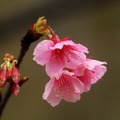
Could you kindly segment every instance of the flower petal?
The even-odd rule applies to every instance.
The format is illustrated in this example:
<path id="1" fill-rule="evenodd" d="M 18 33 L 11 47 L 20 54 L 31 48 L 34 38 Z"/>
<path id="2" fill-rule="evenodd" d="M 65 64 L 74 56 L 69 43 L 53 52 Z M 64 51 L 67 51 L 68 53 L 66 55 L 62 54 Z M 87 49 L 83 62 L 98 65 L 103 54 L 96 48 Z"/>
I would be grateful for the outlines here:
<path id="1" fill-rule="evenodd" d="M 65 79 L 66 83 L 64 84 L 66 85 L 60 88 L 60 92 L 64 100 L 68 102 L 77 102 L 75 101 L 80 100 L 80 95 L 83 91 L 83 86 L 84 86 L 82 82 L 77 78 L 73 76 L 63 75 Z M 61 80 L 62 80 L 62 78 L 58 79 Z"/>
<path id="2" fill-rule="evenodd" d="M 89 76 L 91 76 L 91 82 L 92 84 L 96 83 L 100 78 L 101 80 L 101 78 L 105 73 L 107 70 L 105 66 L 102 65 L 104 64 L 108 64 L 106 62 L 102 62 L 97 60 L 89 59 L 87 59 L 86 62 L 85 66 L 87 70 L 88 68 L 88 70 L 92 72 L 89 72 Z"/>
<path id="3" fill-rule="evenodd" d="M 64 40 L 66 41 L 61 41 L 57 43 L 52 47 L 50 47 L 51 50 L 60 49 L 64 48 L 62 47 L 66 45 L 66 46 L 70 45 L 69 46 L 73 45 L 73 42 L 70 40 Z"/>
<path id="4" fill-rule="evenodd" d="M 91 71 L 86 69 L 85 68 L 84 75 L 78 77 L 80 81 L 84 84 L 84 92 L 88 92 L 90 90 L 91 86 L 91 80 L 92 78 L 90 72 L 91 74 Z"/>
<path id="5" fill-rule="evenodd" d="M 54 86 L 55 79 L 52 79 L 46 84 L 45 89 L 45 90 L 42 97 L 43 97 L 43 99 L 47 101 L 47 102 L 51 104 L 52 107 L 53 105 L 53 107 L 59 104 L 62 99 L 58 94 L 57 96 Z"/>
<path id="6" fill-rule="evenodd" d="M 55 75 L 60 73 L 62 70 L 64 66 L 64 62 L 62 62 L 61 58 L 56 56 L 56 57 L 53 56 L 51 60 L 46 64 L 46 71 L 47 75 L 51 77 L 55 76 Z"/>
<path id="7" fill-rule="evenodd" d="M 75 69 L 78 65 L 83 64 L 86 58 L 86 55 L 83 53 L 81 53 L 77 51 L 66 51 L 66 55 L 68 59 L 68 61 L 66 61 L 66 67 Z"/>
<path id="8" fill-rule="evenodd" d="M 11 75 L 13 82 L 17 84 L 20 80 L 20 74 L 17 68 L 18 67 L 13 66 L 12 70 Z"/>
<path id="9" fill-rule="evenodd" d="M 104 64 L 108 64 L 106 62 L 102 62 L 97 60 L 91 59 L 86 59 L 85 66 L 87 69 L 92 70 L 96 67 L 94 66 L 100 65 L 100 66 Z"/>
<path id="10" fill-rule="evenodd" d="M 92 75 L 93 79 L 92 77 L 91 82 L 92 84 L 96 83 L 100 78 L 101 80 L 101 78 L 105 73 L 107 70 L 105 66 L 96 66 L 94 69 L 94 73 L 93 71 Z"/>
<path id="11" fill-rule="evenodd" d="M 81 44 L 75 44 L 74 42 L 74 47 L 77 48 L 78 51 L 86 53 L 89 53 L 88 48 Z"/>
<path id="12" fill-rule="evenodd" d="M 51 56 L 51 52 L 53 51 L 49 50 L 51 49 L 49 48 L 55 44 L 50 40 L 45 40 L 41 42 L 35 47 L 37 48 L 35 48 L 33 53 L 34 57 L 33 60 L 37 62 L 37 63 L 41 65 L 45 65 L 49 60 Z"/>

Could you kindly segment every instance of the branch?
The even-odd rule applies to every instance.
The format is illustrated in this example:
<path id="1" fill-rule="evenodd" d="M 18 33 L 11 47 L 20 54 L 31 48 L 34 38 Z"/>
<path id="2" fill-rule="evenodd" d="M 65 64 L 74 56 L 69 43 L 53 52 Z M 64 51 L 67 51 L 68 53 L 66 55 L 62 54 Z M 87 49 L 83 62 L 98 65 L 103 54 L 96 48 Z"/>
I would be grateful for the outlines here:
<path id="1" fill-rule="evenodd" d="M 23 38 L 21 41 L 21 46 L 20 55 L 19 53 L 18 61 L 17 68 L 19 68 L 22 61 L 27 51 L 28 51 L 31 44 L 31 43 L 37 41 L 41 36 L 42 38 L 42 33 L 41 35 L 36 33 L 33 33 L 30 28 L 27 33 Z"/>
<path id="2" fill-rule="evenodd" d="M 16 66 L 18 69 L 19 69 L 25 55 L 27 51 L 28 51 L 31 44 L 32 43 L 36 41 L 41 37 L 42 37 L 42 34 L 34 33 L 32 30 L 33 25 L 28 31 L 26 35 L 25 35 L 21 41 L 21 47 L 20 52 L 18 58 L 17 62 L 18 60 L 18 62 Z M 11 90 L 12 88 L 12 83 L 10 83 L 8 88 L 4 97 L 3 98 L 1 94 L 0 97 L 0 119 L 2 115 L 2 114 L 7 102 L 8 102 L 9 99 L 12 94 Z M 24 84 L 22 83 L 26 83 L 24 82 L 26 81 L 22 82 L 19 83 L 20 86 Z M 27 81 L 27 78 L 26 79 Z"/>
<path id="3" fill-rule="evenodd" d="M 10 83 L 6 93 L 4 97 L 1 99 L 0 110 L 0 119 L 2 115 L 2 114 L 7 102 L 8 101 L 10 97 L 12 92 L 11 91 L 12 84 Z"/>

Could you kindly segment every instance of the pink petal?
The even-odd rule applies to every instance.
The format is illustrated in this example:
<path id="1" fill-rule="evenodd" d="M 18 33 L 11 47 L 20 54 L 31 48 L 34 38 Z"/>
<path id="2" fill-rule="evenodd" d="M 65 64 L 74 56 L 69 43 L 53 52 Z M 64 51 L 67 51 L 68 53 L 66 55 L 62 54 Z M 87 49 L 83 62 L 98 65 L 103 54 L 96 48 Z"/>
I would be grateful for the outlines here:
<path id="1" fill-rule="evenodd" d="M 54 43 L 50 40 L 45 40 L 41 42 L 36 46 L 36 48 L 34 50 L 34 54 L 33 52 L 34 58 L 32 59 L 38 63 L 38 64 L 43 65 L 45 65 L 50 59 L 52 50 L 51 52 L 50 47 L 54 45 Z"/>
<path id="2" fill-rule="evenodd" d="M 88 48 L 80 44 L 77 44 L 75 43 L 71 40 L 64 40 L 62 41 L 61 39 L 61 41 L 57 43 L 52 47 L 50 47 L 51 50 L 60 49 L 62 49 L 64 45 L 65 46 L 71 46 L 77 50 L 77 51 L 82 52 L 88 53 Z"/>
<path id="3" fill-rule="evenodd" d="M 87 69 L 92 70 L 96 67 L 95 66 L 99 65 L 108 64 L 106 62 L 102 62 L 97 60 L 91 59 L 86 59 L 86 63 L 85 61 L 86 66 L 85 66 Z"/>
<path id="4" fill-rule="evenodd" d="M 68 45 L 72 46 L 73 44 L 73 42 L 69 40 L 64 40 L 66 41 L 61 41 L 57 43 L 52 47 L 49 48 L 52 50 L 59 49 L 63 49 L 63 46 L 66 46 L 64 45 L 68 46 Z"/>
<path id="5" fill-rule="evenodd" d="M 84 74 L 85 69 L 83 65 L 79 65 L 76 69 L 73 70 L 76 77 L 77 76 L 83 76 Z"/>
<path id="6" fill-rule="evenodd" d="M 51 91 L 54 86 L 54 79 L 50 80 L 45 86 L 45 91 L 43 95 L 43 99 L 47 99 Z"/>
<path id="7" fill-rule="evenodd" d="M 92 74 L 93 78 L 91 80 L 92 85 L 93 84 L 97 82 L 98 80 L 102 78 L 106 71 L 107 71 L 105 66 L 97 66 L 94 68 L 94 72 Z"/>
<path id="8" fill-rule="evenodd" d="M 86 60 L 86 66 L 85 64 L 86 69 L 87 69 L 92 72 L 89 72 L 89 76 L 91 76 L 91 82 L 92 84 L 96 83 L 100 78 L 101 80 L 101 77 L 105 74 L 106 70 L 106 67 L 102 65 L 107 64 L 106 62 L 102 62 L 97 60 L 89 59 Z"/>
<path id="9" fill-rule="evenodd" d="M 56 57 L 53 56 L 50 61 L 46 64 L 46 71 L 47 75 L 51 77 L 55 76 L 55 75 L 60 73 L 62 70 L 64 66 L 64 62 L 62 62 L 61 58 L 58 56 L 59 57 L 55 56 Z"/>
<path id="10" fill-rule="evenodd" d="M 60 92 L 64 100 L 68 102 L 77 102 L 75 101 L 80 100 L 80 93 L 84 92 L 83 91 L 83 86 L 84 86 L 82 82 L 78 79 L 77 78 L 72 76 L 68 76 L 64 75 L 66 79 L 65 78 L 66 84 L 65 82 L 66 85 L 60 88 Z M 61 79 L 60 77 L 59 81 Z"/>
<path id="11" fill-rule="evenodd" d="M 18 70 L 15 66 L 13 66 L 11 74 L 13 82 L 17 84 L 20 80 L 20 74 Z"/>
<path id="12" fill-rule="evenodd" d="M 90 90 L 91 86 L 91 79 L 92 79 L 91 75 L 91 71 L 90 71 L 86 69 L 84 72 L 84 75 L 78 77 L 80 81 L 84 84 L 84 92 L 88 92 Z"/>
<path id="13" fill-rule="evenodd" d="M 46 84 L 45 89 L 45 90 L 42 97 L 43 97 L 43 99 L 47 101 L 47 102 L 51 104 L 52 107 L 53 105 L 53 107 L 59 104 L 62 99 L 61 96 L 60 96 L 56 94 L 56 89 L 55 91 L 54 85 L 55 79 L 52 79 Z"/>
<path id="14" fill-rule="evenodd" d="M 62 90 L 61 88 L 61 92 L 64 100 L 68 102 L 73 102 L 73 103 L 78 101 L 79 99 L 80 101 L 80 94 L 79 93 L 71 92 L 71 90 L 68 86 L 68 88 Z"/>
<path id="15" fill-rule="evenodd" d="M 74 47 L 77 48 L 78 51 L 86 53 L 89 53 L 88 48 L 80 44 L 75 44 L 74 42 Z"/>
<path id="16" fill-rule="evenodd" d="M 78 93 L 82 93 L 84 85 L 83 84 L 77 77 L 75 77 L 73 72 L 69 72 L 65 70 L 64 70 L 62 74 L 64 75 L 62 76 L 67 76 L 66 79 L 67 81 L 65 82 L 69 82 L 69 84 L 72 88 L 73 86 L 74 92 Z"/>
<path id="17" fill-rule="evenodd" d="M 69 59 L 67 60 L 70 60 L 66 62 L 66 67 L 75 69 L 78 65 L 83 64 L 86 58 L 86 55 L 83 53 L 81 53 L 77 51 L 66 51 L 66 55 Z"/>

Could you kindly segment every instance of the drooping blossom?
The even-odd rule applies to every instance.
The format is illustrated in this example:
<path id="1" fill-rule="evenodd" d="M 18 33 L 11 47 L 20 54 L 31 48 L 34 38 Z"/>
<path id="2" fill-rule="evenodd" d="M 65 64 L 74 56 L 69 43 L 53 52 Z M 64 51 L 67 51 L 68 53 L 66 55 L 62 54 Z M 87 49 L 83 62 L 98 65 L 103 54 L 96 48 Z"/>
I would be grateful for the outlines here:
<path id="1" fill-rule="evenodd" d="M 94 84 L 99 80 L 100 80 L 105 73 L 106 71 L 106 67 L 103 65 L 108 63 L 104 62 L 102 62 L 97 60 L 91 59 L 86 59 L 85 63 L 84 64 L 77 67 L 77 69 L 73 70 L 76 77 L 78 77 L 80 81 L 84 84 L 84 90 L 85 92 L 89 91 L 92 84 Z"/>
<path id="2" fill-rule="evenodd" d="M 12 55 L 8 54 L 6 54 L 3 62 L 1 65 L 0 74 L 0 88 L 3 88 L 5 86 L 6 82 L 8 82 L 12 83 L 12 91 L 14 95 L 17 95 L 19 91 L 20 88 L 18 82 L 19 84 L 20 78 L 20 74 L 16 66 L 16 60 L 14 60 Z"/>
<path id="3" fill-rule="evenodd" d="M 53 32 L 51 28 L 47 26 L 46 21 L 47 20 L 43 21 L 43 18 L 40 18 L 35 25 L 35 32 L 44 35 L 42 36 L 48 38 L 44 40 L 38 43 L 38 44 L 35 48 L 33 53 L 34 57 L 33 60 L 38 64 L 42 66 L 45 66 L 46 72 L 47 74 L 50 78 L 49 82 L 46 84 L 44 93 L 43 94 L 43 99 L 45 100 L 53 106 L 55 106 L 59 104 L 62 99 L 68 102 L 75 102 L 80 99 L 80 95 L 85 92 L 89 91 L 92 84 L 96 83 L 105 73 L 107 68 L 103 65 L 107 63 L 91 59 L 87 59 L 86 54 L 87 52 L 88 54 L 88 49 L 84 46 L 83 45 L 74 43 L 73 41 L 67 38 L 60 40 L 58 36 Z"/>
<path id="4" fill-rule="evenodd" d="M 34 54 L 33 52 L 34 57 L 33 60 L 37 62 L 39 64 L 46 67 L 46 72 L 48 76 L 52 77 L 54 76 L 63 70 L 63 68 L 67 67 L 70 68 L 75 68 L 80 64 L 84 63 L 86 57 L 85 53 L 88 53 L 88 49 L 84 46 L 83 45 L 74 43 L 72 40 L 66 39 L 60 40 L 57 35 L 55 35 L 50 39 L 52 40 L 44 40 L 39 43 L 38 44 L 34 50 Z"/>
<path id="5" fill-rule="evenodd" d="M 17 68 L 15 67 L 17 66 L 13 66 L 11 73 L 11 75 L 12 79 L 15 84 L 19 84 L 18 83 L 20 80 L 20 74 Z"/>
<path id="6" fill-rule="evenodd" d="M 43 99 L 45 100 L 53 106 L 53 107 L 59 104 L 62 99 L 68 102 L 73 102 L 73 103 L 77 101 L 78 100 L 80 100 L 80 95 L 83 91 L 84 85 L 78 78 L 73 76 L 73 73 L 69 72 L 65 70 L 63 71 L 56 76 L 52 78 L 51 79 L 47 84 L 46 84 L 44 93 L 43 94 Z"/>
<path id="7" fill-rule="evenodd" d="M 14 84 L 13 83 L 12 90 L 13 94 L 17 96 L 20 90 L 20 87 L 18 83 L 19 83 L 20 79 L 20 74 L 17 68 L 15 67 L 17 66 L 13 66 L 11 73 L 11 77 Z"/>

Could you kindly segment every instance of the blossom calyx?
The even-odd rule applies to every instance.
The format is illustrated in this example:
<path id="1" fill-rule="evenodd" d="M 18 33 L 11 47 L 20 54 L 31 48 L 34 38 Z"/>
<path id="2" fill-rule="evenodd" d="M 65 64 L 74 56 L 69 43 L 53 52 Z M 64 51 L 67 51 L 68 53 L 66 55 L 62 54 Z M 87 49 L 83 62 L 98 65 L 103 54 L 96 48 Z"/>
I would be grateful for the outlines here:
<path id="1" fill-rule="evenodd" d="M 53 34 L 54 34 L 54 33 L 51 28 L 47 25 L 47 20 L 43 17 L 45 16 L 41 17 L 37 20 L 37 22 L 33 24 L 33 26 L 29 29 L 29 33 L 31 33 L 33 35 L 34 39 L 39 39 L 40 35 L 41 36 L 44 38 L 51 39 Z"/>

